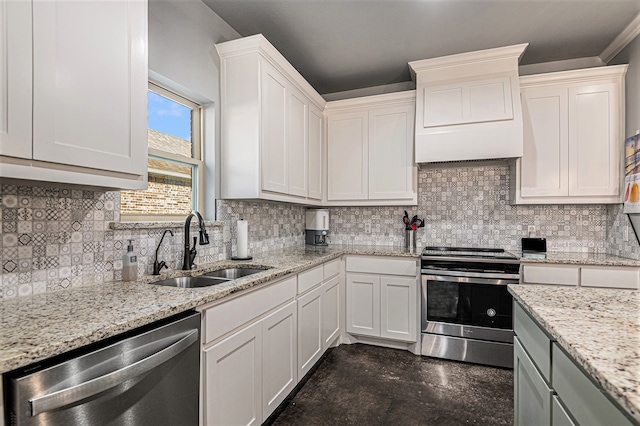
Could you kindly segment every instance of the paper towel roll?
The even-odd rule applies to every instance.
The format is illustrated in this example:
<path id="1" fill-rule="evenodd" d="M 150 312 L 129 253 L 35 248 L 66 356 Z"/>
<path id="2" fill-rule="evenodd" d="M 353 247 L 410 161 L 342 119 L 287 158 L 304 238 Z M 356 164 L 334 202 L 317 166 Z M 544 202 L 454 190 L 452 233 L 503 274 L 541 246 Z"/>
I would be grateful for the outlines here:
<path id="1" fill-rule="evenodd" d="M 237 247 L 237 257 L 244 258 L 248 257 L 248 221 L 240 219 L 242 220 L 237 221 L 237 239 L 236 243 Z"/>

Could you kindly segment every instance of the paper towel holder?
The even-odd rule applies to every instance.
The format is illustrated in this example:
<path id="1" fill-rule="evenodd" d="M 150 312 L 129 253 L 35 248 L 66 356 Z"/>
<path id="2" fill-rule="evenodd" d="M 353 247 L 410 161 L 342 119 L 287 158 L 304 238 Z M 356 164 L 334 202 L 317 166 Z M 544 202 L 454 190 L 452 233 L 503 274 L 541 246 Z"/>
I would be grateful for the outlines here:
<path id="1" fill-rule="evenodd" d="M 233 256 L 232 255 L 231 260 L 250 260 L 254 257 L 250 256 L 244 257 Z"/>

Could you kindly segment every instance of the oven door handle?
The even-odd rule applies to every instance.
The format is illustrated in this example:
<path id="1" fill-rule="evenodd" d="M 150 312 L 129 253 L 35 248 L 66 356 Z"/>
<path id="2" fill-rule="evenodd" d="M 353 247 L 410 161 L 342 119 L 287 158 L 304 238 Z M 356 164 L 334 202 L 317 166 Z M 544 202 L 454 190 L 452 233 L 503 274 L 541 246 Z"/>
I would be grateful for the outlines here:
<path id="1" fill-rule="evenodd" d="M 498 285 L 517 284 L 519 281 L 519 274 L 485 274 L 463 273 L 458 273 L 450 275 L 446 274 L 446 271 L 431 271 L 425 274 L 425 271 L 429 271 L 422 269 L 422 282 L 431 281 L 452 282 L 476 284 L 489 284 Z"/>

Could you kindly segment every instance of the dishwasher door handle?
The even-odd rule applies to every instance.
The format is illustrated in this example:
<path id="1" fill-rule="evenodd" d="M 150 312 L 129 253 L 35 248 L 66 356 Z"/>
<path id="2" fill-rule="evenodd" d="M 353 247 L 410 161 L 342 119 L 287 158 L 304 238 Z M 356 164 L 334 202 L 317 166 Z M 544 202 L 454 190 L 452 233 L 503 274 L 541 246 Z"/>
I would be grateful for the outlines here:
<path id="1" fill-rule="evenodd" d="M 82 383 L 48 394 L 30 399 L 31 413 L 32 417 L 42 413 L 66 406 L 98 394 L 114 387 L 128 380 L 148 372 L 181 353 L 198 340 L 198 330 L 194 329 L 184 333 L 184 337 L 150 356 L 125 367 Z"/>

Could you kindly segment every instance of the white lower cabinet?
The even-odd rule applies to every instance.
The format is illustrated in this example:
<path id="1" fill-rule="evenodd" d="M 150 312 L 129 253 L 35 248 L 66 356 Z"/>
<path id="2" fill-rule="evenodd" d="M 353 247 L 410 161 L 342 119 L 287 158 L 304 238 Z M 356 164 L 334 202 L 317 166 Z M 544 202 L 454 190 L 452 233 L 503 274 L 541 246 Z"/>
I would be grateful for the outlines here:
<path id="1" fill-rule="evenodd" d="M 227 426 L 236 425 L 258 425 L 263 423 L 284 400 L 320 358 L 324 352 L 340 336 L 341 326 L 340 303 L 341 285 L 341 260 L 337 259 L 241 295 L 230 296 L 228 300 L 223 300 L 201 308 L 204 312 L 203 341 L 203 424 Z"/>
<path id="2" fill-rule="evenodd" d="M 298 381 L 297 368 L 297 318 L 296 301 L 292 301 L 263 319 L 243 329 L 205 350 L 205 409 L 207 425 L 249 425 L 260 424 L 269 416 L 294 388 Z"/>
<path id="3" fill-rule="evenodd" d="M 380 276 L 363 274 L 354 274 L 348 273 L 346 277 L 346 300 L 347 304 L 346 311 L 346 331 L 353 334 L 380 337 Z"/>
<path id="4" fill-rule="evenodd" d="M 323 313 L 322 318 L 322 327 L 323 353 L 332 344 L 339 335 L 341 330 L 340 325 L 340 277 L 336 276 L 323 284 L 322 289 L 322 309 Z"/>
<path id="5" fill-rule="evenodd" d="M 262 324 L 258 322 L 234 334 L 204 351 L 205 380 L 205 421 L 207 425 L 259 425 L 263 422 L 262 407 Z"/>
<path id="6" fill-rule="evenodd" d="M 262 340 L 263 348 L 262 352 L 263 378 L 262 386 L 263 416 L 266 419 L 294 388 L 298 381 L 297 362 L 297 316 L 296 301 L 292 302 L 262 320 Z"/>
<path id="7" fill-rule="evenodd" d="M 604 288 L 636 289 L 640 288 L 640 268 L 633 266 L 606 266 L 551 264 L 525 264 L 523 263 L 521 267 L 521 284 L 530 284 L 559 285 Z"/>
<path id="8" fill-rule="evenodd" d="M 414 260 L 400 259 L 381 259 L 362 257 L 349 257 L 347 261 L 346 290 L 346 332 L 354 335 L 375 337 L 405 342 L 417 342 L 417 290 L 416 265 Z M 397 276 L 392 274 L 403 274 L 411 276 Z M 369 271 L 377 273 L 361 273 L 364 271 Z"/>
<path id="9" fill-rule="evenodd" d="M 411 342 L 416 341 L 416 321 L 417 313 L 415 292 L 416 286 L 416 278 L 407 277 L 380 276 L 380 337 L 390 339 Z"/>
<path id="10" fill-rule="evenodd" d="M 298 298 L 298 374 L 301 379 L 304 376 L 321 356 L 323 352 L 322 323 L 322 302 L 323 288 L 320 286 Z"/>

